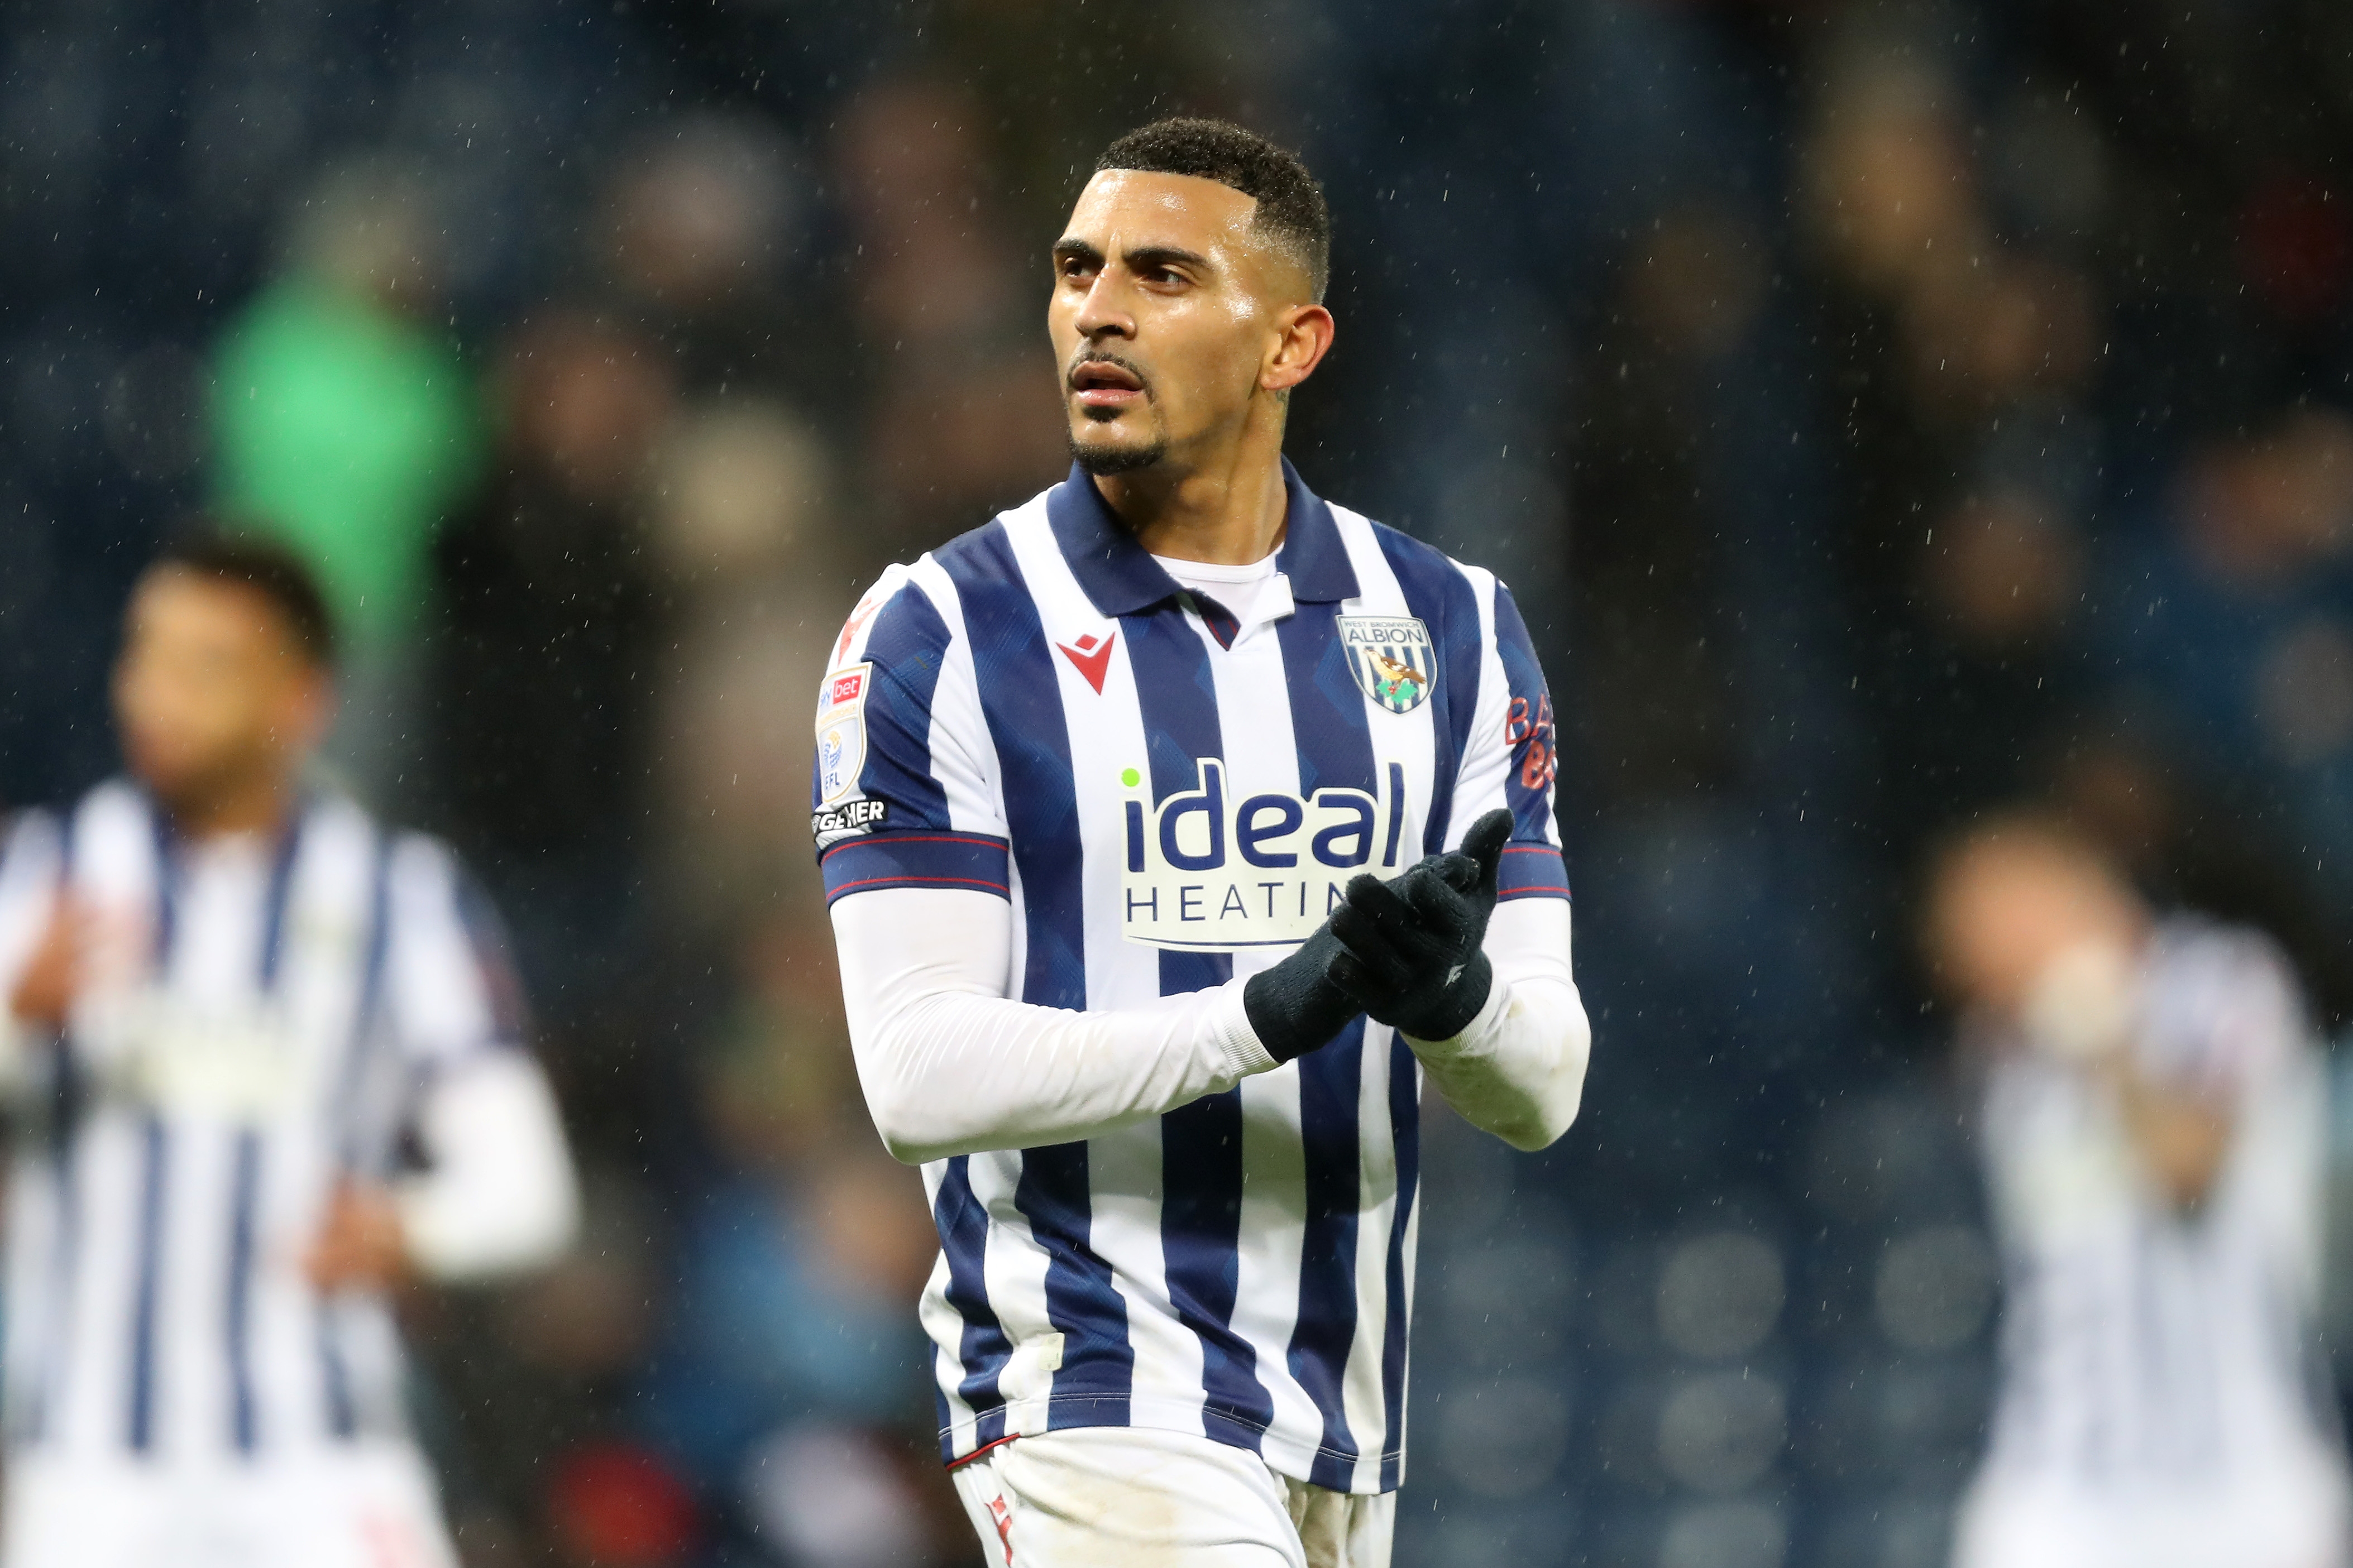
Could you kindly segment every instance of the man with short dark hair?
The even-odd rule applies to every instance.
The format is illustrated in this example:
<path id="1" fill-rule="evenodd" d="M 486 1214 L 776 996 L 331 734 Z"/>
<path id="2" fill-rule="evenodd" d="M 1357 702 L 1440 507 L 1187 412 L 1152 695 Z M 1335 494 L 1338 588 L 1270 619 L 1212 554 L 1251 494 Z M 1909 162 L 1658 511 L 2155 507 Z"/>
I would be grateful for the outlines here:
<path id="1" fill-rule="evenodd" d="M 1493 578 L 1313 495 L 1281 456 L 1289 398 L 1329 350 L 1328 220 L 1321 193 L 1299 160 L 1237 125 L 1175 119 L 1125 135 L 1106 151 L 1056 245 L 1050 314 L 1075 466 L 1067 482 L 906 567 L 893 567 L 850 615 L 820 690 L 813 805 L 861 1083 L 892 1152 L 923 1167 L 944 1246 L 922 1312 L 936 1345 L 944 1454 L 987 1550 L 1010 1563 L 1377 1568 L 1388 1562 L 1403 1431 L 1421 1074 L 1467 1119 L 1526 1150 L 1556 1139 L 1577 1111 L 1589 1035 L 1570 971 L 1567 886 L 1551 812 L 1555 729 L 1543 679 L 1512 596 Z"/>
<path id="2" fill-rule="evenodd" d="M 205 535 L 168 550 L 137 583 L 112 689 L 128 776 L 99 785 L 61 818 L 28 813 L 0 839 L 0 1078 L 28 1127 L 9 1187 L 4 1568 L 445 1568 L 455 1563 L 423 1457 L 409 1434 L 390 1289 L 406 1278 L 478 1279 L 548 1259 L 568 1238 L 577 1199 L 552 1097 L 526 1050 L 519 993 L 484 906 L 440 844 L 379 826 L 354 803 L 306 782 L 307 764 L 334 715 L 334 628 L 310 574 L 279 547 Z M 403 1173 L 396 1152 L 412 1136 L 430 1168 Z"/>

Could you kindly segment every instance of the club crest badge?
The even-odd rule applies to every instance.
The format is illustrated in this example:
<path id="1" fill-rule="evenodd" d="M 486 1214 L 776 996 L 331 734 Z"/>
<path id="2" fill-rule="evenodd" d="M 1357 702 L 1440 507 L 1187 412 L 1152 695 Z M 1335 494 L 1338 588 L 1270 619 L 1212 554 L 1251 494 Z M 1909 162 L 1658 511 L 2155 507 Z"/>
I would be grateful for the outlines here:
<path id="1" fill-rule="evenodd" d="M 825 678 L 815 729 L 817 750 L 818 788 L 820 804 L 831 805 L 857 789 L 867 752 L 863 710 L 871 675 L 871 664 L 862 663 L 829 672 Z"/>
<path id="2" fill-rule="evenodd" d="M 1347 664 L 1359 687 L 1378 705 L 1395 714 L 1409 713 L 1427 699 L 1435 683 L 1437 669 L 1433 648 L 1424 622 L 1414 616 L 1335 616 L 1335 624 Z"/>

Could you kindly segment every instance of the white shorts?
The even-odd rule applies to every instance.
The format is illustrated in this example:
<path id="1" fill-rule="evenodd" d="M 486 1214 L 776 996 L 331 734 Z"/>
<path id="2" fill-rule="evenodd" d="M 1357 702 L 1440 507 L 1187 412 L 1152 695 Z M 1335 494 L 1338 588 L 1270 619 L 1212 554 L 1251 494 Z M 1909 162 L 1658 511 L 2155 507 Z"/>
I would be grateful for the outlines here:
<path id="1" fill-rule="evenodd" d="M 1396 1494 L 1354 1495 L 1329 1490 L 1275 1473 L 1256 1454 L 1205 1437 L 1144 1428 L 1106 1426 L 1069 1429 L 1020 1437 L 993 1447 L 953 1471 L 955 1483 L 991 1563 L 1027 1568 L 1388 1568 Z"/>
<path id="2" fill-rule="evenodd" d="M 0 1531 L 0 1568 L 458 1568 L 431 1476 L 421 1456 L 406 1445 L 380 1441 L 240 1465 L 227 1459 L 198 1464 L 64 1459 L 35 1453 L 11 1458 L 6 1479 L 5 1529 Z"/>
<path id="3" fill-rule="evenodd" d="M 2331 1468 L 2286 1467 L 2273 1474 L 2235 1485 L 2148 1488 L 2145 1492 L 2098 1494 L 2017 1475 L 1982 1474 L 1968 1493 L 1957 1521 L 1954 1568 L 2348 1568 L 2348 1508 L 2345 1479 Z"/>

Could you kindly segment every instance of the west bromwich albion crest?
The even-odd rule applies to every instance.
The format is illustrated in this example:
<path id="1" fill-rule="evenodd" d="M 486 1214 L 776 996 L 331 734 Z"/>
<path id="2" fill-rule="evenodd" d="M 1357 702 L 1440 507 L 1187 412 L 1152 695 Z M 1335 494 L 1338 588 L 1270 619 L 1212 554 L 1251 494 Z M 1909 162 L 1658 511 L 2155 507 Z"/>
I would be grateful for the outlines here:
<path id="1" fill-rule="evenodd" d="M 1436 661 L 1425 622 L 1414 616 L 1335 616 L 1335 624 L 1351 672 L 1363 690 L 1387 710 L 1402 715 L 1424 702 L 1435 682 Z"/>

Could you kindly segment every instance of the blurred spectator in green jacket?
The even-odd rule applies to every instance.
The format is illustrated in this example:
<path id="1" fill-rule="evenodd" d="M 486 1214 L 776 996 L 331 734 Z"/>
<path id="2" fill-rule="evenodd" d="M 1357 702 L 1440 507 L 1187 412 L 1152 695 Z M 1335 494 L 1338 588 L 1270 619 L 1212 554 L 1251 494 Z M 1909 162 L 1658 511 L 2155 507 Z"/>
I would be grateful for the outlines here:
<path id="1" fill-rule="evenodd" d="M 345 702 L 336 753 L 360 788 L 379 794 L 408 769 L 413 657 L 430 593 L 429 552 L 435 532 L 476 481 L 484 446 L 481 412 L 470 375 L 433 315 L 440 294 L 440 231 L 426 190 L 413 180 L 365 164 L 333 175 L 293 212 L 283 275 L 261 289 L 235 318 L 218 347 L 216 380 L 216 500 L 223 510 L 285 541 L 314 563 L 351 641 Z"/>

